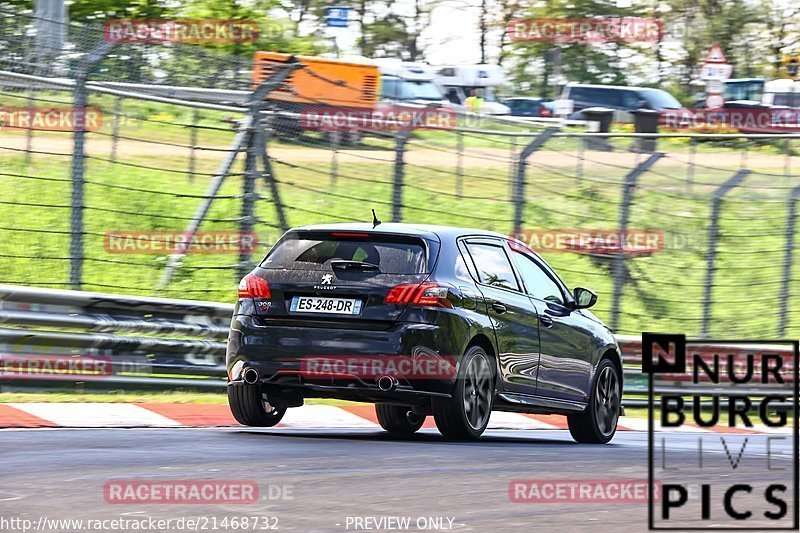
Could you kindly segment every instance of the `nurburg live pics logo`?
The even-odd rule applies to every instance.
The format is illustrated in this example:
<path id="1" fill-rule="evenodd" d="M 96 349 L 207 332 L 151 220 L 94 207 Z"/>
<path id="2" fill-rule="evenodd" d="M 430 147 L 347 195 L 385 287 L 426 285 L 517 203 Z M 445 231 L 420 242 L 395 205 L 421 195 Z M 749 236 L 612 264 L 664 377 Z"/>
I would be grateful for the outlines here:
<path id="1" fill-rule="evenodd" d="M 798 500 L 798 341 L 687 340 L 685 335 L 642 333 L 642 373 L 647 374 L 649 420 L 648 443 L 648 526 L 650 530 L 741 530 L 745 531 L 798 530 L 800 523 Z M 660 486 L 660 498 L 653 498 L 655 485 Z"/>

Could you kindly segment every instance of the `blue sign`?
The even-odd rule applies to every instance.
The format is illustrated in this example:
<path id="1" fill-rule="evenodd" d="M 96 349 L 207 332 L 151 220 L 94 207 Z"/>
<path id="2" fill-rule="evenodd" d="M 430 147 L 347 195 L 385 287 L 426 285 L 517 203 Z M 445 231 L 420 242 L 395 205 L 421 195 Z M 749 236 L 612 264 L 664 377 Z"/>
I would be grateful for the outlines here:
<path id="1" fill-rule="evenodd" d="M 326 21 L 327 27 L 332 27 L 345 28 L 348 26 L 348 22 L 350 7 L 326 7 Z"/>

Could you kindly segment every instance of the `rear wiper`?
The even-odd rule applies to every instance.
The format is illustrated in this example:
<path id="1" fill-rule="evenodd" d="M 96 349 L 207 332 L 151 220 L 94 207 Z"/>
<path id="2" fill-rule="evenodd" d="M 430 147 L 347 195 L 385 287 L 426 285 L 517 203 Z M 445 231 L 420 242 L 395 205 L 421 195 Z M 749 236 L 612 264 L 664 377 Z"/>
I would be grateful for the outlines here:
<path id="1" fill-rule="evenodd" d="M 379 270 L 379 266 L 372 263 L 365 262 L 361 261 L 347 260 L 332 260 L 331 263 L 331 267 L 335 269 L 341 269 L 343 270 L 352 269 Z"/>

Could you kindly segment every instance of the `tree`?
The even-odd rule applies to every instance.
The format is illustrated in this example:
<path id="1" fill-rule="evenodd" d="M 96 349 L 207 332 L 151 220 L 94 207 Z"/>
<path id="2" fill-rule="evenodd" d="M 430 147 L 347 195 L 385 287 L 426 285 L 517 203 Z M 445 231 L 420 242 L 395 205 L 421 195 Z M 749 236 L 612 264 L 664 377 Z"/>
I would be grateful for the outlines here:
<path id="1" fill-rule="evenodd" d="M 402 10 L 398 8 L 396 3 L 382 4 L 372 4 L 371 13 L 364 13 L 361 39 L 359 43 L 363 55 L 370 57 L 376 57 L 382 55 L 388 57 L 398 57 L 410 61 L 418 61 L 423 59 L 424 51 L 422 40 L 422 33 L 429 25 L 433 4 L 424 0 L 413 0 L 413 3 L 408 5 Z M 372 14 L 372 21 L 366 16 Z"/>
<path id="2" fill-rule="evenodd" d="M 623 42 L 538 42 L 520 41 L 510 45 L 510 51 L 504 58 L 515 59 L 516 66 L 512 71 L 511 79 L 518 85 L 530 87 L 538 85 L 540 94 L 544 96 L 555 96 L 555 85 L 568 81 L 591 83 L 624 84 L 627 80 L 626 75 L 628 63 L 636 53 L 635 43 Z M 619 8 L 616 3 L 609 0 L 547 0 L 541 4 L 536 4 L 524 11 L 524 18 L 569 20 L 599 18 L 642 17 L 642 7 Z"/>

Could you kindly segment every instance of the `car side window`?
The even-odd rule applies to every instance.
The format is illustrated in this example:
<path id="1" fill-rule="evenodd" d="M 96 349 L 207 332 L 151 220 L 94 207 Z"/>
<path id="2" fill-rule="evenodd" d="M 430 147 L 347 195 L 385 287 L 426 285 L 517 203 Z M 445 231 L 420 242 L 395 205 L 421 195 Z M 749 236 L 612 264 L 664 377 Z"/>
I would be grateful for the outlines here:
<path id="1" fill-rule="evenodd" d="M 469 282 L 474 281 L 470 273 L 470 268 L 469 268 L 463 255 L 459 252 L 456 257 L 455 270 L 455 275 L 458 279 Z M 474 272 L 474 268 L 472 271 Z"/>
<path id="2" fill-rule="evenodd" d="M 504 249 L 498 245 L 472 243 L 468 243 L 467 247 L 477 269 L 479 280 L 485 284 L 515 290 L 520 290 L 508 257 Z"/>
<path id="3" fill-rule="evenodd" d="M 394 78 L 383 77 L 381 80 L 381 87 L 382 97 L 391 99 L 397 98 L 399 80 Z"/>
<path id="4" fill-rule="evenodd" d="M 558 284 L 532 259 L 527 255 L 516 251 L 512 251 L 514 258 L 519 270 L 526 291 L 529 295 L 539 299 L 564 305 L 564 298 L 561 290 Z"/>
<path id="5" fill-rule="evenodd" d="M 624 91 L 623 102 L 623 107 L 628 110 L 634 110 L 638 108 L 640 100 L 645 100 L 645 97 L 640 94 L 640 93 L 632 91 Z"/>
<path id="6" fill-rule="evenodd" d="M 602 100 L 604 105 L 609 107 L 618 108 L 623 106 L 623 96 L 626 91 L 624 91 L 617 89 L 602 89 L 604 94 Z"/>
<path id="7" fill-rule="evenodd" d="M 566 95 L 565 96 L 566 99 L 571 99 L 577 101 L 582 102 L 586 101 L 587 97 L 585 89 L 580 87 L 569 87 Z"/>

